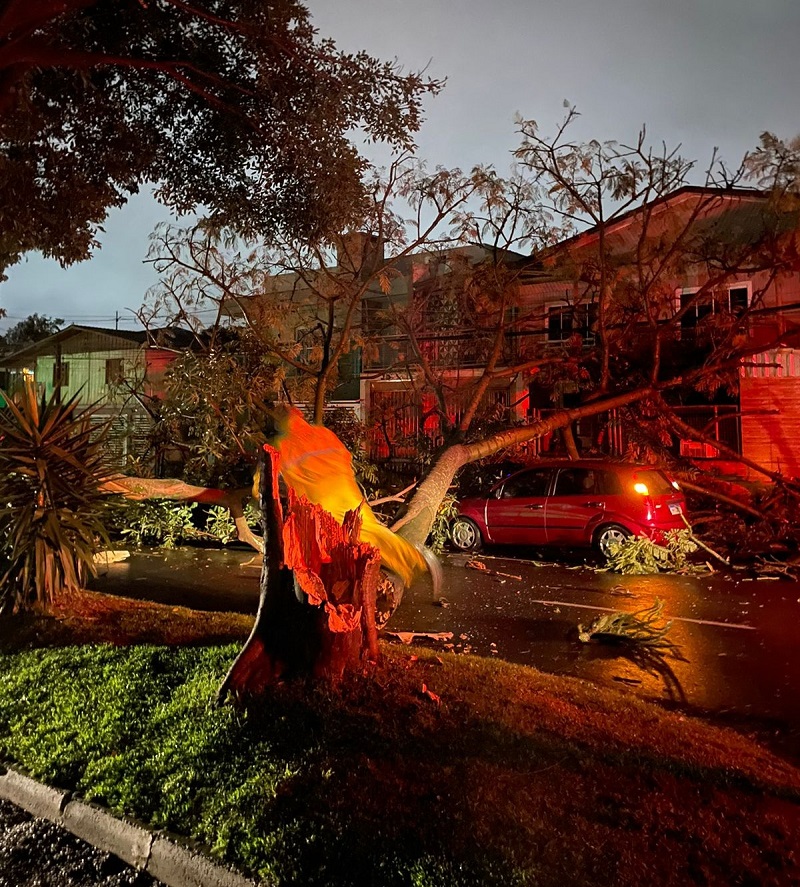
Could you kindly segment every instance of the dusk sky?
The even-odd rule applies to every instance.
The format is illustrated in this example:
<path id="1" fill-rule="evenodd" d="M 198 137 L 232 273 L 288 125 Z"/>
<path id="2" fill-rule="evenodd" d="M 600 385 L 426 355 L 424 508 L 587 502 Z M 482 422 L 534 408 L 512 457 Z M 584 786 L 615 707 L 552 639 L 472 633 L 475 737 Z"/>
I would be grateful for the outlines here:
<path id="1" fill-rule="evenodd" d="M 443 94 L 427 103 L 427 121 L 418 139 L 420 156 L 431 163 L 466 168 L 481 162 L 506 172 L 516 143 L 515 113 L 537 120 L 544 135 L 552 132 L 562 115 L 566 98 L 580 110 L 578 137 L 632 141 L 643 123 L 653 144 L 683 145 L 682 154 L 698 160 L 701 169 L 716 145 L 733 166 L 766 129 L 788 138 L 800 133 L 800 2 L 796 0 L 537 0 L 450 0 L 368 0 L 314 0 L 309 4 L 321 34 L 333 37 L 344 50 L 363 49 L 386 60 L 396 58 L 408 69 L 426 68 L 431 75 L 449 79 Z M 0 285 L 0 304 L 10 316 L 0 321 L 0 332 L 34 312 L 63 317 L 65 321 L 112 327 L 119 311 L 121 328 L 136 328 L 131 309 L 138 309 L 155 277 L 144 261 L 151 229 L 168 214 L 146 192 L 109 217 L 101 248 L 92 260 L 66 270 L 33 254 L 9 272 L 9 282 Z"/>

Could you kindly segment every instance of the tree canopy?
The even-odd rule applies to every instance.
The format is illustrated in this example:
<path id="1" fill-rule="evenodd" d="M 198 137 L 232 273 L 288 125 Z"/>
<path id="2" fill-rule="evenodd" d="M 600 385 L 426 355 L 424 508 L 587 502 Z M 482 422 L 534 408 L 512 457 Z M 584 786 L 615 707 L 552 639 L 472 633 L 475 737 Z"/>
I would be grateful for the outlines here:
<path id="1" fill-rule="evenodd" d="M 10 347 L 20 348 L 55 334 L 59 331 L 64 323 L 63 318 L 53 318 L 46 315 L 41 315 L 34 313 L 11 327 L 4 336 L 0 336 L 0 344 Z"/>
<path id="2" fill-rule="evenodd" d="M 441 85 L 363 53 L 345 54 L 313 30 L 307 8 L 294 0 L 153 0 L 144 4 L 135 0 L 5 0 L 0 15 L 0 273 L 31 249 L 67 264 L 87 258 L 109 209 L 120 206 L 146 181 L 157 184 L 156 196 L 179 213 L 201 206 L 214 224 L 231 226 L 247 236 L 281 231 L 312 240 L 352 223 L 361 212 L 363 160 L 351 139 L 353 133 L 397 147 L 409 147 L 421 122 L 421 99 Z"/>

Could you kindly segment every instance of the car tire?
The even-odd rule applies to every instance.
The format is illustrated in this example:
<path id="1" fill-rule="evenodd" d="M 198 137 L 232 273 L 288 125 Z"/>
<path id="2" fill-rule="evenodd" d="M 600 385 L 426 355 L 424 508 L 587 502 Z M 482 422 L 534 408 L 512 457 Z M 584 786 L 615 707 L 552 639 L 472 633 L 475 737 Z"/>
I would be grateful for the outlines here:
<path id="1" fill-rule="evenodd" d="M 480 530 L 475 522 L 468 518 L 462 517 L 457 517 L 451 525 L 450 532 L 451 540 L 453 545 L 457 550 L 464 551 L 470 551 L 480 549 L 482 542 Z"/>
<path id="2" fill-rule="evenodd" d="M 594 538 L 594 545 L 597 550 L 603 557 L 608 558 L 610 553 L 609 546 L 623 541 L 633 535 L 628 529 L 618 524 L 607 524 L 600 527 L 596 532 Z"/>

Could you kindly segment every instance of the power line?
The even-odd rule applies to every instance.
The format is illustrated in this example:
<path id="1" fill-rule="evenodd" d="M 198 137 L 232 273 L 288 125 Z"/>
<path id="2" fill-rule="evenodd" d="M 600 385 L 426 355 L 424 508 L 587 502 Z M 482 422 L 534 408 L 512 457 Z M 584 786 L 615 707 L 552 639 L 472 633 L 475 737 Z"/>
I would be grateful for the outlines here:
<path id="1" fill-rule="evenodd" d="M 64 315 L 60 312 L 55 312 L 65 324 L 89 325 L 94 324 L 113 326 L 117 328 L 130 329 L 131 327 L 144 329 L 144 325 L 138 317 L 127 309 L 124 314 L 118 311 L 113 314 L 70 314 Z M 5 314 L 0 320 L 0 333 L 7 331 L 18 322 L 28 319 L 32 315 Z M 217 315 L 218 308 L 208 308 L 192 312 L 192 316 Z M 168 318 L 164 318 L 165 323 Z"/>

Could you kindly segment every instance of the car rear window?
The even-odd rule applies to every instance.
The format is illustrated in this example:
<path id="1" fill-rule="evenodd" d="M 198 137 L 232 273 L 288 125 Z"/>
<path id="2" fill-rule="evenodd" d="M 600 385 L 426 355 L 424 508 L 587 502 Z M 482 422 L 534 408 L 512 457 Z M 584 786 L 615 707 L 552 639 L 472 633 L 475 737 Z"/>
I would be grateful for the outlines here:
<path id="1" fill-rule="evenodd" d="M 662 472 L 653 469 L 649 470 L 638 470 L 634 472 L 634 481 L 637 483 L 644 483 L 647 487 L 650 495 L 663 495 L 676 492 L 674 488 L 670 482 Z"/>

